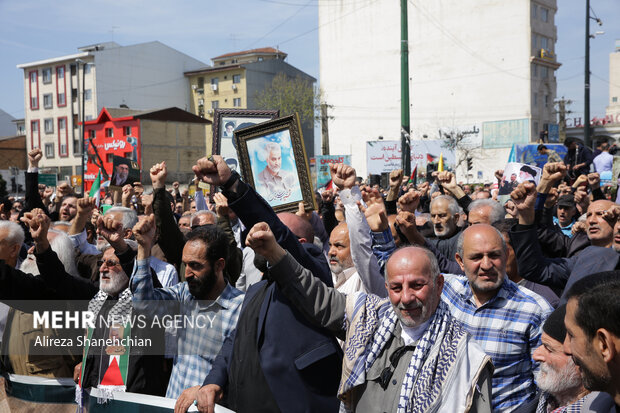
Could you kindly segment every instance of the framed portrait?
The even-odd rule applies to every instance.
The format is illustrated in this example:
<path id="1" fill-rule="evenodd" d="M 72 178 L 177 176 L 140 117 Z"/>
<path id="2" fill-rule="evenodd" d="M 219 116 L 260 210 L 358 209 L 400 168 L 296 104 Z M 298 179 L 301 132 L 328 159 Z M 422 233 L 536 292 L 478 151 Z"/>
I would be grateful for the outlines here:
<path id="1" fill-rule="evenodd" d="M 236 143 L 233 138 L 235 132 L 244 128 L 277 118 L 279 115 L 279 110 L 258 110 L 236 109 L 215 109 L 214 116 L 213 130 L 212 153 L 220 155 L 225 159 L 231 169 L 240 172 Z"/>
<path id="2" fill-rule="evenodd" d="M 240 167 L 245 181 L 255 189 L 270 205 L 276 212 L 289 211 L 294 211 L 298 209 L 298 203 L 303 201 L 306 209 L 317 209 L 316 202 L 310 179 L 309 167 L 305 149 L 298 114 L 273 120 L 236 131 L 234 137 L 238 150 Z"/>
<path id="3" fill-rule="evenodd" d="M 136 161 L 115 155 L 113 157 L 113 165 L 112 176 L 110 180 L 110 190 L 120 190 L 125 184 L 129 184 L 133 185 L 134 182 L 140 182 L 140 170 Z"/>

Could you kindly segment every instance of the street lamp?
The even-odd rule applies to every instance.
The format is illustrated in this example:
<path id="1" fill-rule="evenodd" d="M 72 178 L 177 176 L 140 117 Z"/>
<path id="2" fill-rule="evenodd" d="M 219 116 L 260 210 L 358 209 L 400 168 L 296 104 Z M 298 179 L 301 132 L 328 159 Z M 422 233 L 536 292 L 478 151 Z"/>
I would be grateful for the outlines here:
<path id="1" fill-rule="evenodd" d="M 591 147 L 590 129 L 590 53 L 590 37 L 594 38 L 597 34 L 602 34 L 605 32 L 597 32 L 593 35 L 590 34 L 590 19 L 591 19 L 597 22 L 599 26 L 602 26 L 602 21 L 597 17 L 591 17 L 590 14 L 591 9 L 590 6 L 590 0 L 586 0 L 586 14 L 585 37 L 585 62 L 584 85 L 584 145 L 587 147 Z"/>

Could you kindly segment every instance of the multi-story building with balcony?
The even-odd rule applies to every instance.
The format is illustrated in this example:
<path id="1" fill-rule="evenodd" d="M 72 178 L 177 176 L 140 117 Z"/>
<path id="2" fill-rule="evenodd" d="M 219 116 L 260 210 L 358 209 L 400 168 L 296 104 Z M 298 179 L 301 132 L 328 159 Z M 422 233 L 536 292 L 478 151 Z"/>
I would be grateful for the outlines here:
<path id="1" fill-rule="evenodd" d="M 528 143 L 538 140 L 540 132 L 546 129 L 555 130 L 554 100 L 556 96 L 555 70 L 560 66 L 555 55 L 557 31 L 554 21 L 557 8 L 557 0 L 522 0 L 506 2 L 499 0 L 440 0 L 434 1 L 408 0 L 408 53 L 409 59 L 410 127 L 412 139 L 439 139 L 445 130 L 470 133 L 470 143 L 485 150 L 485 158 L 473 159 L 473 170 L 460 172 L 458 180 L 463 180 L 471 174 L 476 181 L 492 181 L 494 169 L 503 169 L 513 143 Z M 336 0 L 319 3 L 319 37 L 320 81 L 329 109 L 330 152 L 334 154 L 352 154 L 352 162 L 362 176 L 366 171 L 365 142 L 379 140 L 401 140 L 401 54 L 400 3 L 362 0 Z"/>
<path id="2" fill-rule="evenodd" d="M 24 71 L 24 92 L 27 151 L 39 146 L 44 153 L 39 167 L 45 172 L 56 172 L 60 179 L 67 179 L 72 175 L 82 175 L 83 149 L 80 122 L 95 119 L 103 107 L 122 107 L 140 110 L 174 106 L 185 110 L 189 108 L 190 102 L 187 81 L 183 75 L 186 71 L 204 67 L 204 63 L 154 40 L 153 42 L 124 46 L 109 42 L 78 48 L 78 53 L 21 64 L 16 67 Z"/>
<path id="3" fill-rule="evenodd" d="M 215 108 L 257 109 L 255 101 L 256 95 L 270 85 L 277 74 L 282 73 L 291 78 L 299 76 L 313 84 L 317 80 L 291 65 L 285 61 L 287 54 L 281 51 L 269 47 L 225 54 L 212 58 L 212 66 L 185 72 L 189 82 L 191 93 L 191 111 L 199 116 L 204 117 L 212 121 Z M 314 128 L 302 125 L 302 130 L 305 145 L 308 156 L 313 156 L 314 148 Z M 210 152 L 212 132 L 208 124 L 207 129 L 207 151 Z M 290 114 L 280 113 L 284 116 Z"/>

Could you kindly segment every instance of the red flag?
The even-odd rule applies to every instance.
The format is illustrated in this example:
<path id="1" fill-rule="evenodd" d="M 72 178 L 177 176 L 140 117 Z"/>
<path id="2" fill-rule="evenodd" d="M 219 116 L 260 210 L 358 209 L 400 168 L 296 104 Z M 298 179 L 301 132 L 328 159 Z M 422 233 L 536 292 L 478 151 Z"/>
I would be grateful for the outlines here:
<path id="1" fill-rule="evenodd" d="M 415 186 L 417 183 L 417 163 L 413 170 L 411 175 L 408 181 L 408 183 L 413 183 Z"/>
<path id="2" fill-rule="evenodd" d="M 427 162 L 431 163 L 434 162 L 436 157 L 430 154 L 427 154 Z"/>

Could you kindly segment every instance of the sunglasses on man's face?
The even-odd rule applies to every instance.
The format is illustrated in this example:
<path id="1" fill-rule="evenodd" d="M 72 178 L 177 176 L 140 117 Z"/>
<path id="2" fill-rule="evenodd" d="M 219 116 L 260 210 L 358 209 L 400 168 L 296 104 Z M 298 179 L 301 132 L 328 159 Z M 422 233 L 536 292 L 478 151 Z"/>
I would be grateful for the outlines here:
<path id="1" fill-rule="evenodd" d="M 98 260 L 97 262 L 97 266 L 100 267 L 104 264 L 107 266 L 105 267 L 111 268 L 116 266 L 120 264 L 120 262 L 115 260 L 109 259 L 105 260 Z"/>

